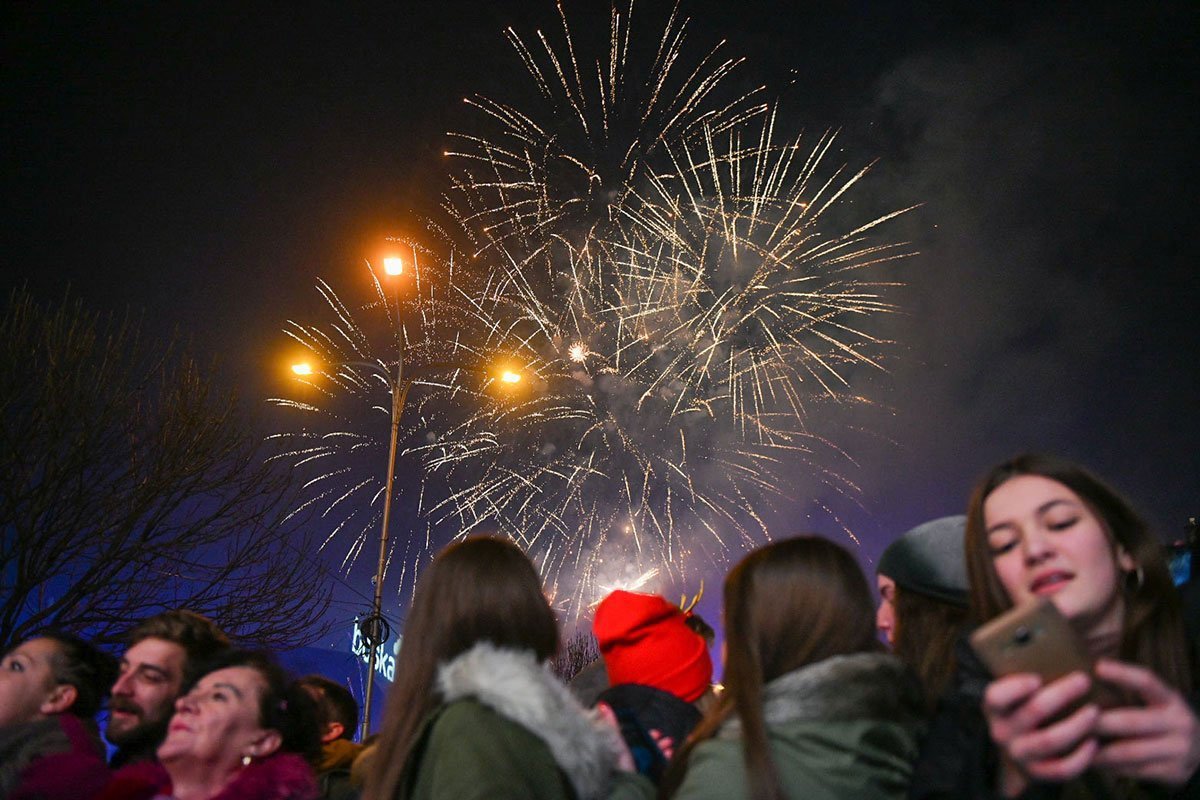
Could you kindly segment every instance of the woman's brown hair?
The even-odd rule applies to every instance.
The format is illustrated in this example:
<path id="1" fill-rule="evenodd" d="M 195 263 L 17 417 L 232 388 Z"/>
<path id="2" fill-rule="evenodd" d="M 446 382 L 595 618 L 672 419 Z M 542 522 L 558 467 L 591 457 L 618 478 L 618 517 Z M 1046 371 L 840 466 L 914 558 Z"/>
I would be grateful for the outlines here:
<path id="1" fill-rule="evenodd" d="M 924 694 L 926 710 L 931 713 L 935 710 L 938 699 L 947 687 L 957 668 L 956 644 L 966 625 L 968 612 L 966 608 L 896 585 L 894 592 L 895 624 L 893 654 L 917 672 Z"/>
<path id="2" fill-rule="evenodd" d="M 994 490 L 1013 477 L 1032 475 L 1050 479 L 1070 489 L 1100 520 L 1112 542 L 1115 553 L 1118 546 L 1128 553 L 1136 566 L 1123 587 L 1126 610 L 1118 655 L 1120 659 L 1148 667 L 1167 683 L 1186 694 L 1193 684 L 1179 598 L 1175 589 L 1159 541 L 1129 503 L 1119 493 L 1077 464 L 1052 456 L 1026 453 L 996 466 L 981 479 L 973 491 L 968 511 L 965 542 L 972 619 L 979 624 L 991 619 L 1013 606 L 997 574 L 987 536 L 983 505 Z"/>
<path id="3" fill-rule="evenodd" d="M 526 555 L 515 545 L 504 539 L 486 537 L 468 539 L 444 549 L 421 575 L 405 627 L 405 642 L 399 656 L 376 754 L 363 796 L 367 800 L 389 800 L 397 795 L 402 772 L 423 720 L 442 702 L 435 687 L 437 668 L 484 640 L 500 647 L 532 652 L 540 662 L 555 655 L 560 644 L 556 620 L 546 600 L 536 571 Z"/>
<path id="4" fill-rule="evenodd" d="M 776 765 L 770 755 L 763 715 L 763 691 L 766 684 L 801 667 L 837 655 L 876 650 L 873 601 L 866 579 L 851 553 L 830 541 L 816 536 L 803 536 L 771 543 L 748 554 L 727 576 L 724 587 L 726 641 L 725 690 L 716 706 L 700 724 L 664 777 L 660 797 L 669 798 L 681 785 L 691 752 L 698 743 L 714 736 L 722 723 L 735 713 L 740 721 L 749 797 L 758 800 L 784 800 Z"/>

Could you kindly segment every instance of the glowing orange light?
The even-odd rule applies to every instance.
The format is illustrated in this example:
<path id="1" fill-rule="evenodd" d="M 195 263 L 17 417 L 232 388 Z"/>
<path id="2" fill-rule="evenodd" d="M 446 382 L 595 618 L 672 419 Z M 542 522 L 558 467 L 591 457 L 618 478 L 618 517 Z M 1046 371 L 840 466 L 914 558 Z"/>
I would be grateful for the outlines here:
<path id="1" fill-rule="evenodd" d="M 403 262 L 401 258 L 397 256 L 390 256 L 383 259 L 384 268 L 386 273 L 394 276 L 402 274 L 403 268 Z"/>
<path id="2" fill-rule="evenodd" d="M 501 374 L 501 381 L 505 383 L 514 384 L 518 383 L 523 379 L 520 373 L 510 370 L 504 370 Z"/>
<path id="3" fill-rule="evenodd" d="M 292 364 L 291 370 L 297 375 L 311 375 L 313 371 L 312 365 L 306 362 Z"/>

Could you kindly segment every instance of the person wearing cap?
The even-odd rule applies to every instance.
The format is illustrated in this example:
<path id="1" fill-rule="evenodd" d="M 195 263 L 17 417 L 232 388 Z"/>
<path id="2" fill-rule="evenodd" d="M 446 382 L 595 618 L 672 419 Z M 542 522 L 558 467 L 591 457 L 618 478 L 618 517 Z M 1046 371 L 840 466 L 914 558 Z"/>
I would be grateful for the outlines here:
<path id="1" fill-rule="evenodd" d="M 660 596 L 617 590 L 608 595 L 597 607 L 593 626 L 611 686 L 599 695 L 598 702 L 608 705 L 615 714 L 638 771 L 656 782 L 660 778 L 666 759 L 655 739 L 656 734 L 681 744 L 701 720 L 701 712 L 697 706 L 711 691 L 713 667 L 705 638 L 695 631 L 684 611 Z"/>
<path id="2" fill-rule="evenodd" d="M 913 528 L 889 545 L 880 558 L 877 573 L 877 583 L 881 599 L 876 616 L 876 627 L 886 638 L 895 655 L 914 669 L 921 680 L 928 710 L 932 711 L 956 668 L 955 646 L 966 624 L 968 587 L 963 546 L 966 517 L 959 515 L 936 519 Z"/>

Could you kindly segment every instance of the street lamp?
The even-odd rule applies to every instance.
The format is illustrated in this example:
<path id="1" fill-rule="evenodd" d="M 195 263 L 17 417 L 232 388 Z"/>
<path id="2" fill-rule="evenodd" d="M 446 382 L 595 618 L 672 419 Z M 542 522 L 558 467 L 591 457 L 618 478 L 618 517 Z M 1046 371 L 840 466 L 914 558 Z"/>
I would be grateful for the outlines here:
<path id="1" fill-rule="evenodd" d="M 380 538 L 379 557 L 375 575 L 371 618 L 367 621 L 369 629 L 364 631 L 369 647 L 367 684 L 365 689 L 363 718 L 360 733 L 360 741 L 364 741 L 369 734 L 374 679 L 378 649 L 383 644 L 385 624 L 382 615 L 382 593 L 386 559 L 395 470 L 397 443 L 399 426 L 411 380 L 404 381 L 404 337 L 402 329 L 397 337 L 397 362 L 395 378 L 391 386 L 392 403 L 387 473 Z M 398 277 L 403 271 L 403 262 L 397 255 L 384 258 L 385 273 Z M 416 265 L 416 251 L 413 247 L 414 270 Z"/>
<path id="2" fill-rule="evenodd" d="M 413 370 L 406 377 L 404 361 L 405 352 L 403 332 L 398 336 L 396 369 L 393 377 L 380 363 L 359 361 L 339 362 L 336 366 L 346 368 L 363 368 L 379 374 L 390 385 L 392 397 L 387 473 L 379 541 L 379 557 L 375 574 L 371 615 L 363 621 L 362 635 L 369 649 L 368 670 L 360 732 L 360 741 L 366 738 L 369 732 L 378 649 L 387 637 L 387 625 L 382 615 L 382 595 L 384 574 L 386 564 L 399 428 L 408 392 L 414 380 L 422 374 L 440 370 L 473 370 L 469 365 L 448 363 L 432 363 Z M 514 367 L 504 367 L 497 374 L 499 381 L 510 386 L 522 382 L 522 373 Z M 395 277 L 403 273 L 403 260 L 395 255 L 383 259 L 385 272 Z M 308 376 L 314 373 L 313 364 L 297 363 L 291 367 L 296 376 Z M 415 247 L 413 253 L 413 266 L 417 265 Z"/>
<path id="3" fill-rule="evenodd" d="M 379 558 L 373 582 L 374 586 L 371 613 L 362 623 L 361 632 L 368 649 L 368 671 L 359 741 L 364 740 L 369 732 L 372 705 L 374 677 L 377 663 L 377 651 L 387 637 L 386 632 L 387 625 L 382 615 L 382 590 L 388 541 L 399 424 L 412 378 L 404 379 L 403 356 L 403 341 L 401 337 L 398 354 L 395 378 L 378 363 L 361 361 L 339 362 L 335 365 L 340 368 L 360 368 L 372 371 L 384 378 L 390 385 L 392 397 L 388 464 L 383 513 L 379 541 Z M 292 364 L 291 370 L 298 376 L 308 376 L 314 373 L 314 367 L 308 362 Z"/>

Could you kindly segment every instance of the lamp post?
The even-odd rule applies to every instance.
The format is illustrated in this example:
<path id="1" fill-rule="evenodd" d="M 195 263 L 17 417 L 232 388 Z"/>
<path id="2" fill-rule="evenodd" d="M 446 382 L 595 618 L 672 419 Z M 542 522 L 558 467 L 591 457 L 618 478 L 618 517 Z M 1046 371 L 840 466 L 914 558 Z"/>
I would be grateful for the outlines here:
<path id="1" fill-rule="evenodd" d="M 369 630 L 363 632 L 369 648 L 367 681 L 365 690 L 363 715 L 360 733 L 360 741 L 364 741 L 369 734 L 377 653 L 386 638 L 384 631 L 385 625 L 382 615 L 382 597 L 395 471 L 396 455 L 399 426 L 411 380 L 406 382 L 404 378 L 404 338 L 402 329 L 398 324 L 397 349 L 397 363 L 394 381 L 391 385 L 392 402 L 390 424 L 389 449 L 377 568 L 374 578 L 372 614 L 367 623 Z M 399 276 L 403 270 L 403 261 L 397 256 L 390 256 L 383 259 L 385 271 L 388 275 Z M 414 269 L 416 255 L 414 247 Z"/>
<path id="2" fill-rule="evenodd" d="M 412 377 L 406 380 L 404 374 L 403 339 L 400 340 L 395 378 L 377 363 L 355 361 L 338 363 L 337 367 L 366 369 L 376 373 L 389 382 L 392 396 L 388 461 L 384 503 L 379 540 L 379 556 L 375 574 L 371 613 L 362 623 L 361 630 L 363 639 L 368 649 L 368 673 L 364 697 L 363 714 L 360 730 L 360 742 L 369 732 L 378 649 L 387 638 L 387 625 L 382 615 L 382 594 L 387 552 L 399 427 Z M 315 369 L 307 362 L 294 364 L 291 370 L 298 376 L 312 375 Z"/>
<path id="3" fill-rule="evenodd" d="M 408 392 L 414 379 L 421 373 L 442 369 L 446 370 L 473 369 L 467 365 L 447 363 L 430 363 L 406 376 L 404 360 L 405 353 L 403 333 L 401 328 L 397 343 L 397 359 L 394 377 L 379 363 L 358 361 L 338 362 L 338 367 L 367 369 L 381 376 L 390 386 L 392 398 L 387 473 L 379 541 L 379 553 L 376 571 L 373 579 L 374 589 L 370 616 L 362 623 L 362 637 L 368 648 L 368 669 L 360 734 L 360 741 L 366 738 L 369 733 L 378 649 L 386 641 L 388 626 L 382 615 L 382 598 L 384 574 L 387 561 L 390 522 L 399 428 Z M 512 385 L 520 383 L 523 378 L 522 373 L 511 367 L 505 367 L 498 373 L 497 378 L 503 384 Z M 399 276 L 403 271 L 403 262 L 398 256 L 383 258 L 384 271 L 390 276 Z M 314 367 L 307 362 L 292 365 L 293 372 L 299 376 L 313 375 Z M 415 268 L 416 254 L 414 249 L 413 257 Z"/>

